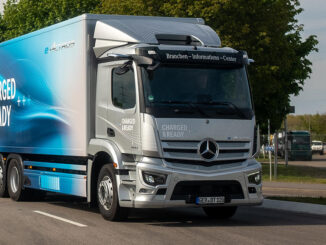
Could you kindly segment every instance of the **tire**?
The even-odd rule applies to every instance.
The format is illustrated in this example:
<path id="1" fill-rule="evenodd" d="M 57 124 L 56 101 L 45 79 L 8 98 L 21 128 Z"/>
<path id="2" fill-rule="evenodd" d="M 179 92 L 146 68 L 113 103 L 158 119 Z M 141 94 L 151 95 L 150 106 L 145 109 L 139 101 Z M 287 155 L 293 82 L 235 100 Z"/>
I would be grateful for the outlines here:
<path id="1" fill-rule="evenodd" d="M 211 218 L 218 219 L 228 219 L 235 215 L 237 208 L 237 206 L 229 206 L 225 207 L 203 207 L 203 209 L 207 216 Z"/>
<path id="2" fill-rule="evenodd" d="M 9 196 L 10 196 L 12 200 L 17 201 L 21 201 L 23 198 L 23 188 L 22 190 L 23 184 L 23 175 L 21 166 L 17 159 L 12 159 L 9 163 L 9 167 L 7 173 L 7 183 Z"/>
<path id="3" fill-rule="evenodd" d="M 98 206 L 101 214 L 106 220 L 115 221 L 120 221 L 126 219 L 128 216 L 128 208 L 120 207 L 118 197 L 117 187 L 116 180 L 114 172 L 113 164 L 107 164 L 102 167 L 98 176 L 97 187 L 97 194 Z"/>
<path id="4" fill-rule="evenodd" d="M 7 197 L 10 195 L 8 195 L 6 176 L 6 171 L 2 157 L 0 159 L 0 197 Z"/>

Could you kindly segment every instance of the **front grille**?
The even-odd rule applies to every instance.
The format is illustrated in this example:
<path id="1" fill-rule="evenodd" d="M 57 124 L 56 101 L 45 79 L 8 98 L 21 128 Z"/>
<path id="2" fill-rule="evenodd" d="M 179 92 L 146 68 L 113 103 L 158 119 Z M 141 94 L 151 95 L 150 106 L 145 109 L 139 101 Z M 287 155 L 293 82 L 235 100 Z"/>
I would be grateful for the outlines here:
<path id="1" fill-rule="evenodd" d="M 213 161 L 209 162 L 201 160 L 189 160 L 171 159 L 163 159 L 167 162 L 171 163 L 184 164 L 195 165 L 199 165 L 207 167 L 210 167 L 216 165 L 232 164 L 235 163 L 242 163 L 245 159 L 230 160 L 220 161 Z"/>
<path id="2" fill-rule="evenodd" d="M 197 162 L 198 164 L 205 165 L 200 163 L 207 163 L 202 159 L 198 153 L 198 146 L 201 141 L 181 141 L 165 140 L 162 141 L 163 155 L 165 160 L 169 162 L 175 161 L 174 162 L 178 161 L 181 163 L 187 163 L 192 164 Z M 250 150 L 251 146 L 250 141 L 216 141 L 219 147 L 219 153 L 217 158 L 213 161 L 206 165 L 212 166 L 213 165 L 226 163 L 229 161 L 240 161 L 249 157 Z"/>
<path id="3" fill-rule="evenodd" d="M 188 203 L 195 203 L 196 197 L 208 197 L 221 196 L 225 196 L 226 202 L 230 202 L 233 199 L 244 199 L 244 195 L 242 190 L 241 185 L 238 181 L 180 181 L 175 187 L 172 195 L 170 200 L 184 200 Z"/>

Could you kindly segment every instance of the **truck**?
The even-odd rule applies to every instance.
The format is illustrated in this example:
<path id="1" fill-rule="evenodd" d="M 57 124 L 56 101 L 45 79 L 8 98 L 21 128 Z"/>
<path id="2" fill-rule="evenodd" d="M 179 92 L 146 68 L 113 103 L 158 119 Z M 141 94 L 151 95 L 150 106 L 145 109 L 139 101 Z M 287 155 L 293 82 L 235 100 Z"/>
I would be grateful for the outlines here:
<path id="1" fill-rule="evenodd" d="M 311 136 L 309 131 L 299 130 L 291 130 L 293 131 L 288 131 L 287 135 L 288 139 L 288 156 L 289 160 L 306 160 L 311 161 L 312 159 L 311 140 Z M 281 157 L 285 157 L 285 133 L 284 131 L 279 134 L 278 152 Z"/>
<path id="2" fill-rule="evenodd" d="M 247 68 L 251 62 L 246 52 L 222 46 L 219 35 L 199 18 L 152 17 L 84 14 L 71 19 L 13 39 L 0 44 L 0 196 L 8 195 L 15 201 L 41 196 L 46 191 L 82 197 L 88 203 L 98 205 L 99 211 L 105 219 L 113 221 L 127 219 L 130 208 L 200 207 L 212 218 L 231 218 L 240 205 L 258 205 L 262 203 L 261 164 L 255 160 L 259 142 L 259 133 L 257 129 Z"/>

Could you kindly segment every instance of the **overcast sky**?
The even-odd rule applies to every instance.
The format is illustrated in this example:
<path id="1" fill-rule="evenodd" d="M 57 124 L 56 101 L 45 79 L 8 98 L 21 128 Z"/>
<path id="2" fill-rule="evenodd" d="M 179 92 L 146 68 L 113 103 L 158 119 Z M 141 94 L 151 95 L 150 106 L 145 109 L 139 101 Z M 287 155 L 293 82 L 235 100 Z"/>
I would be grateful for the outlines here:
<path id="1" fill-rule="evenodd" d="M 311 78 L 305 81 L 304 91 L 303 89 L 297 97 L 291 97 L 291 104 L 295 106 L 296 110 L 296 114 L 305 114 L 326 113 L 326 0 L 300 0 L 302 9 L 303 7 L 304 9 L 303 13 L 297 16 L 300 24 L 304 24 L 304 30 L 303 37 L 315 34 L 319 42 L 318 47 L 319 51 L 318 53 L 314 52 L 309 57 L 313 64 Z M 0 0 L 0 13 L 3 7 L 2 4 L 6 0 Z"/>
<path id="2" fill-rule="evenodd" d="M 304 32 L 303 36 L 306 37 L 313 34 L 317 35 L 317 38 L 319 42 L 318 47 L 319 51 L 318 53 L 314 52 L 309 57 L 313 64 L 311 78 L 306 81 L 303 91 L 296 97 L 292 97 L 292 103 L 290 103 L 296 107 L 296 114 L 305 114 L 326 113 L 326 0 L 301 0 L 301 7 L 304 8 L 303 13 L 298 16 L 299 23 L 304 24 Z"/>

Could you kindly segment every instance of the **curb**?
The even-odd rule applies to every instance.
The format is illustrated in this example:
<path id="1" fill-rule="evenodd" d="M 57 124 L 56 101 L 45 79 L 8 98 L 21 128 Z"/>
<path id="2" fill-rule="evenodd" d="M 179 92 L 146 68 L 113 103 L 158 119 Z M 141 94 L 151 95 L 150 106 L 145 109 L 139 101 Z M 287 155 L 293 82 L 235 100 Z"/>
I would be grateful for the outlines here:
<path id="1" fill-rule="evenodd" d="M 326 205 L 313 204 L 287 201 L 283 201 L 275 200 L 264 199 L 264 201 L 260 208 L 264 208 L 280 210 L 287 211 L 305 213 L 313 214 L 318 215 L 325 215 L 326 217 Z"/>

